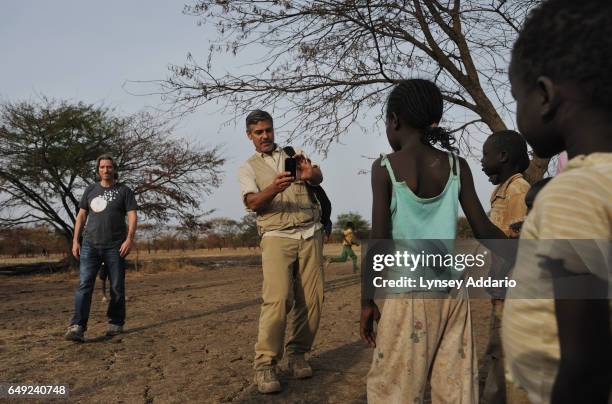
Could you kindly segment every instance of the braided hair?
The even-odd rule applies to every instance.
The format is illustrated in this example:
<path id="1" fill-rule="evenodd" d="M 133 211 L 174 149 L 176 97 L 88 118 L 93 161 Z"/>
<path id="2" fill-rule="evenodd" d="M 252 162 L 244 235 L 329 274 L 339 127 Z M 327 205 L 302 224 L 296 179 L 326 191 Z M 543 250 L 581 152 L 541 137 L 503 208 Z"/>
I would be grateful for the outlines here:
<path id="1" fill-rule="evenodd" d="M 422 79 L 401 80 L 394 88 L 388 98 L 387 103 L 387 118 L 393 113 L 404 123 L 422 132 L 421 142 L 433 146 L 438 143 L 442 148 L 457 153 L 458 149 L 452 145 L 457 141 L 446 129 L 438 126 L 441 119 L 443 111 L 443 101 L 441 92 L 433 82 Z"/>

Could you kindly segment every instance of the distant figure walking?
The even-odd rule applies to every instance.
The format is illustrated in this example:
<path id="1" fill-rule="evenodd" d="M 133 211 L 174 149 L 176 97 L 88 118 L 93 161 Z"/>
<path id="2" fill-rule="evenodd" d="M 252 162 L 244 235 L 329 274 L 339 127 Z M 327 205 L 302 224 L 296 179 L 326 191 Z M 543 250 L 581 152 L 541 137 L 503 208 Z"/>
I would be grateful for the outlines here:
<path id="1" fill-rule="evenodd" d="M 354 226 L 353 222 L 348 221 L 345 225 L 343 232 L 343 239 L 342 243 L 343 247 L 340 255 L 335 257 L 330 257 L 328 260 L 329 263 L 346 262 L 349 256 L 351 258 L 353 266 L 353 273 L 356 273 L 358 269 L 357 261 L 357 257 L 352 248 L 353 245 L 358 246 L 360 245 L 354 239 Z"/>

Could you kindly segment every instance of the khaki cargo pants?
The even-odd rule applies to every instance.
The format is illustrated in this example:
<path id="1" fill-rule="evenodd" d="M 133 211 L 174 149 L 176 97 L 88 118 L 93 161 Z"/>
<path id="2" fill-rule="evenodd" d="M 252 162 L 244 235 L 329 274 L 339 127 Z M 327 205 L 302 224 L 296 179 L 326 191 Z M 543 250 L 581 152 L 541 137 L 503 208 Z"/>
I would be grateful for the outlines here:
<path id="1" fill-rule="evenodd" d="M 258 339 L 255 345 L 255 356 L 254 365 L 255 369 L 274 365 L 283 357 L 283 346 L 288 314 L 290 319 L 289 337 L 285 347 L 287 354 L 301 354 L 309 352 L 317 332 L 323 303 L 323 275 L 322 230 L 317 230 L 313 237 L 305 240 L 279 237 L 263 237 L 261 242 L 263 277 L 262 302 L 259 323 Z"/>
<path id="2" fill-rule="evenodd" d="M 367 377 L 367 398 L 369 403 L 422 403 L 425 396 L 425 389 L 429 375 L 431 374 L 431 403 L 476 404 L 478 400 L 477 360 L 473 341 L 469 303 L 466 291 L 462 289 L 455 298 L 441 293 L 439 298 L 424 298 L 432 294 L 415 292 L 401 298 L 386 299 L 377 331 L 376 344 L 372 365 Z"/>

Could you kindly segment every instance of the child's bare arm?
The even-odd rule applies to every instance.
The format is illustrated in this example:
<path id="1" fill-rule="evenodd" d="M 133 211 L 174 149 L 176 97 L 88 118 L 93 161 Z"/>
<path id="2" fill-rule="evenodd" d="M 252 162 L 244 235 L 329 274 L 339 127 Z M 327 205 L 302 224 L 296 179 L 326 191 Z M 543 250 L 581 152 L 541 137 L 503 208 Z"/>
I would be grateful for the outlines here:
<path id="1" fill-rule="evenodd" d="M 509 262 L 513 263 L 516 257 L 518 243 L 505 242 L 501 243 L 492 241 L 492 239 L 508 239 L 504 232 L 492 223 L 486 214 L 477 196 L 470 168 L 465 159 L 459 157 L 461 181 L 460 202 L 475 236 L 483 245 Z"/>
<path id="2" fill-rule="evenodd" d="M 461 183 L 460 202 L 476 238 L 483 239 L 503 239 L 507 238 L 501 229 L 494 225 L 487 216 L 477 196 L 475 189 L 472 175 L 468 164 L 463 158 L 459 157 L 460 173 Z"/>
<path id="3" fill-rule="evenodd" d="M 391 191 L 391 182 L 388 174 L 385 168 L 380 165 L 380 158 L 373 163 L 372 168 L 371 180 L 373 196 L 372 215 L 372 224 L 371 239 L 387 239 L 391 237 L 391 215 L 390 211 Z M 380 312 L 375 302 L 362 296 L 362 306 L 360 320 L 360 336 L 371 347 L 376 347 L 376 335 L 374 329 L 374 323 L 380 319 Z M 368 269 L 364 268 L 365 282 L 369 282 Z"/>

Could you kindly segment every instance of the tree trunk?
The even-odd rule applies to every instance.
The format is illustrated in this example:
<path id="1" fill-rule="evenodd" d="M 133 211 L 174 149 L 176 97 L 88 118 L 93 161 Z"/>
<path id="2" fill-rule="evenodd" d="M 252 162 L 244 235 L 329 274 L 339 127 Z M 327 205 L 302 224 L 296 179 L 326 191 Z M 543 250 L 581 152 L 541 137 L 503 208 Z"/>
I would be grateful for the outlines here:
<path id="1" fill-rule="evenodd" d="M 533 184 L 538 181 L 542 179 L 548 168 L 549 163 L 551 159 L 544 159 L 534 156 L 530 163 L 528 169 L 524 172 L 524 176 L 527 181 L 531 184 Z"/>
<path id="2" fill-rule="evenodd" d="M 503 121 L 488 99 L 483 93 L 482 99 L 477 100 L 480 108 L 479 115 L 487 126 L 494 132 L 507 129 Z M 525 172 L 523 173 L 526 180 L 531 184 L 532 184 L 542 179 L 548 168 L 550 159 L 542 159 L 534 155 L 530 162 L 529 166 Z M 477 90 L 475 93 L 480 94 Z"/>

